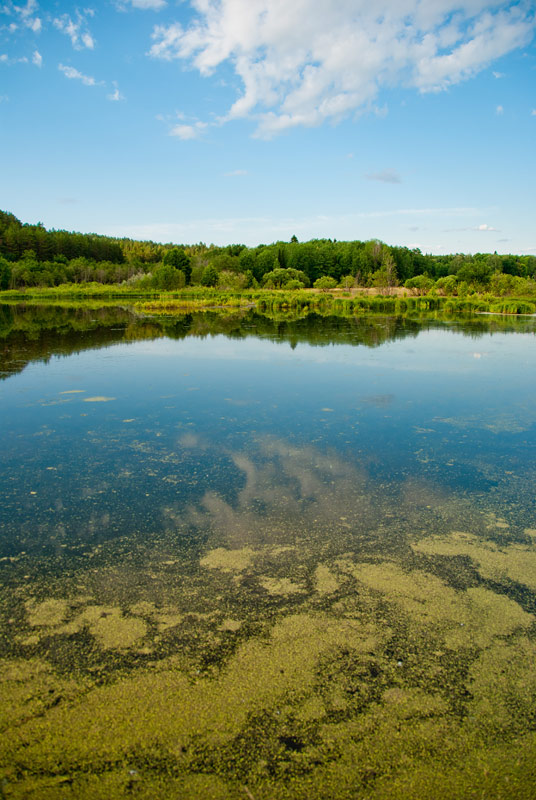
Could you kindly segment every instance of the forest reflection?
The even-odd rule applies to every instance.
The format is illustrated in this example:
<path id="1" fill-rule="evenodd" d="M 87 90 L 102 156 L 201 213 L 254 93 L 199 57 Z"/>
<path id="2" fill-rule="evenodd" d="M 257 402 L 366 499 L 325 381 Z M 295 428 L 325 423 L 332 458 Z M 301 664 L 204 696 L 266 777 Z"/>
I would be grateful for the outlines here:
<path id="1" fill-rule="evenodd" d="M 343 344 L 377 347 L 384 343 L 417 336 L 424 330 L 449 327 L 474 338 L 496 332 L 535 332 L 536 321 L 531 318 L 513 318 L 482 315 L 468 318 L 429 314 L 398 316 L 371 315 L 361 316 L 337 316 L 312 313 L 304 315 L 258 313 L 254 310 L 230 312 L 226 311 L 204 311 L 166 316 L 154 316 L 138 313 L 133 307 L 123 306 L 70 307 L 19 303 L 0 305 L 0 347 L 2 351 L 0 379 L 21 371 L 31 361 L 45 361 L 54 355 L 67 355 L 129 342 L 167 338 L 177 340 L 189 337 L 200 338 L 219 335 L 239 339 L 252 337 L 288 343 L 293 349 L 301 343 L 316 346 Z"/>

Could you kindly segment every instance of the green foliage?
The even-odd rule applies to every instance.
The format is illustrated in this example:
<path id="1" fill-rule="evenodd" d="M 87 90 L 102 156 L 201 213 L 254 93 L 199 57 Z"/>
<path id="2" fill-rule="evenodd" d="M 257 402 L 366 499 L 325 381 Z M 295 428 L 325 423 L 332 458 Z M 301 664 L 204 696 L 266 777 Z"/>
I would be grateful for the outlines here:
<path id="1" fill-rule="evenodd" d="M 450 275 L 438 279 L 436 282 L 436 289 L 446 295 L 452 295 L 457 293 L 457 277 L 454 275 Z"/>
<path id="2" fill-rule="evenodd" d="M 190 259 L 186 254 L 183 248 L 177 248 L 175 247 L 165 252 L 163 259 L 163 265 L 169 265 L 182 272 L 185 277 L 186 285 L 190 282 L 192 268 Z"/>
<path id="3" fill-rule="evenodd" d="M 186 281 L 184 272 L 175 268 L 171 263 L 164 263 L 154 271 L 151 281 L 151 286 L 162 291 L 166 291 L 184 288 Z"/>
<path id="4" fill-rule="evenodd" d="M 218 281 L 218 272 L 212 264 L 208 264 L 203 271 L 201 279 L 201 283 L 203 286 L 212 287 L 216 286 Z"/>
<path id="5" fill-rule="evenodd" d="M 288 241 L 248 248 L 241 244 L 232 244 L 222 247 L 202 243 L 178 246 L 64 231 L 46 230 L 42 224 L 25 225 L 12 214 L 0 211 L 0 257 L 10 268 L 2 267 L 2 282 L 9 271 L 8 285 L 16 288 L 51 287 L 62 284 L 96 282 L 110 284 L 142 280 L 144 275 L 154 272 L 161 263 L 184 273 L 186 284 L 223 285 L 235 288 L 242 286 L 242 280 L 225 275 L 218 279 L 210 270 L 202 283 L 206 268 L 210 265 L 220 277 L 223 273 L 246 276 L 243 288 L 255 287 L 256 282 L 267 287 L 286 288 L 292 280 L 307 286 L 328 275 L 347 291 L 351 286 L 375 286 L 387 296 L 399 282 L 415 292 L 432 291 L 432 287 L 422 285 L 423 278 L 430 278 L 440 294 L 468 296 L 475 292 L 490 292 L 495 296 L 536 296 L 536 256 L 477 253 L 472 255 L 424 255 L 418 248 L 392 247 L 376 239 L 365 241 L 340 241 L 319 238 L 300 243 L 295 235 Z"/>
<path id="6" fill-rule="evenodd" d="M 418 295 L 422 295 L 427 293 L 434 285 L 434 281 L 426 275 L 419 275 L 405 281 L 404 287 L 415 291 Z"/>
<path id="7" fill-rule="evenodd" d="M 12 272 L 11 267 L 8 261 L 0 256 L 0 290 L 4 290 L 8 289 L 10 284 Z"/>
<path id="8" fill-rule="evenodd" d="M 536 310 L 536 304 L 517 300 L 512 300 L 506 301 L 504 300 L 499 302 L 491 303 L 489 309 L 491 312 L 505 314 L 533 314 Z"/>
<path id="9" fill-rule="evenodd" d="M 291 268 L 283 268 L 279 267 L 264 275 L 263 280 L 263 284 L 265 288 L 286 288 L 290 281 L 297 281 L 305 286 L 310 285 L 306 275 L 301 271 Z"/>
<path id="10" fill-rule="evenodd" d="M 339 287 L 344 289 L 347 290 L 349 289 L 354 285 L 355 279 L 353 275 L 346 275 L 342 277 L 339 283 Z"/>
<path id="11" fill-rule="evenodd" d="M 324 276 L 314 281 L 314 288 L 322 290 L 327 291 L 336 287 L 338 282 L 332 277 L 328 276 Z"/>
<path id="12" fill-rule="evenodd" d="M 246 274 L 239 273 L 228 270 L 222 270 L 217 276 L 217 287 L 221 289 L 229 289 L 239 291 L 247 287 L 248 277 Z"/>
<path id="13" fill-rule="evenodd" d="M 294 290 L 301 289 L 305 288 L 305 284 L 302 282 L 296 279 L 290 279 L 285 286 L 286 289 L 290 290 Z"/>

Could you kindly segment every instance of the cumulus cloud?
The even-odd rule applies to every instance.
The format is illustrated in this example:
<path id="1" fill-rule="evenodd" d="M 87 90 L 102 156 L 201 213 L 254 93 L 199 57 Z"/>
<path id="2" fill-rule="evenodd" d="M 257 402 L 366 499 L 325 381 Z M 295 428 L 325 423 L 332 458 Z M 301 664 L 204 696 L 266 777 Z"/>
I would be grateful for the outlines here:
<path id="1" fill-rule="evenodd" d="M 496 108 L 496 114 L 499 115 L 503 115 L 504 111 L 504 109 L 502 105 L 498 105 Z"/>
<path id="2" fill-rule="evenodd" d="M 39 51 L 35 50 L 32 57 L 32 62 L 35 66 L 40 67 L 42 66 L 43 60 L 41 55 Z"/>
<path id="3" fill-rule="evenodd" d="M 470 230 L 472 230 L 483 232 L 496 232 L 499 230 L 498 229 L 494 227 L 487 224 L 482 224 Z"/>
<path id="4" fill-rule="evenodd" d="M 493 71 L 493 75 L 496 79 L 500 79 L 506 76 L 504 75 L 506 74 L 497 71 Z"/>
<path id="5" fill-rule="evenodd" d="M 226 119 L 253 116 L 258 119 L 258 134 L 267 137 L 296 126 L 315 126 L 328 119 L 336 121 L 345 116 L 373 109 L 382 89 L 397 86 L 411 87 L 423 92 L 443 90 L 474 75 L 501 56 L 528 43 L 534 34 L 535 21 L 529 0 L 516 4 L 499 0 L 379 0 L 373 4 L 364 0 L 292 0 L 190 0 L 196 13 L 192 22 L 186 27 L 178 23 L 155 26 L 149 55 L 166 60 L 183 59 L 206 77 L 226 62 L 230 64 L 242 83 L 242 92 L 228 111 Z"/>
<path id="6" fill-rule="evenodd" d="M 89 86 L 95 86 L 99 85 L 96 80 L 92 77 L 84 75 L 76 69 L 70 66 L 66 66 L 60 63 L 57 68 L 62 72 L 63 72 L 66 77 L 70 79 L 80 80 L 84 85 Z"/>
<path id="7" fill-rule="evenodd" d="M 86 16 L 93 16 L 92 10 L 87 10 L 83 16 L 78 10 L 74 21 L 69 14 L 65 14 L 53 20 L 54 26 L 61 32 L 70 37 L 73 48 L 79 50 L 86 48 L 92 50 L 95 46 L 95 42 L 89 30 Z"/>
<path id="8" fill-rule="evenodd" d="M 182 140 L 191 140 L 200 138 L 209 124 L 201 122 L 197 122 L 193 124 L 180 124 L 176 125 L 170 130 L 169 135 L 176 137 Z"/>
<path id="9" fill-rule="evenodd" d="M 400 176 L 396 170 L 388 168 L 376 173 L 370 173 L 365 175 L 365 178 L 369 180 L 382 182 L 387 183 L 396 184 L 400 184 L 402 181 Z"/>

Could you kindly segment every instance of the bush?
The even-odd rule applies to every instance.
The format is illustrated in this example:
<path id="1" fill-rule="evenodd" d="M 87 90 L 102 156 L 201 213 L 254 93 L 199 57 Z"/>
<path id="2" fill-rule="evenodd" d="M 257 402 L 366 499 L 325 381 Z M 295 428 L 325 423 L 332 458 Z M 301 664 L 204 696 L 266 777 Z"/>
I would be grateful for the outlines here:
<path id="1" fill-rule="evenodd" d="M 329 276 L 323 276 L 315 281 L 313 285 L 314 287 L 323 291 L 327 291 L 336 287 L 337 283 L 333 277 Z"/>
<path id="2" fill-rule="evenodd" d="M 153 274 L 151 281 L 152 287 L 162 291 L 167 291 L 179 289 L 184 287 L 186 283 L 185 273 L 180 270 L 178 270 L 170 264 L 163 264 L 157 268 Z"/>
<path id="3" fill-rule="evenodd" d="M 422 295 L 427 293 L 435 285 L 432 279 L 425 275 L 418 275 L 414 277 L 409 279 L 404 283 L 404 287 L 416 291 L 417 295 Z"/>
<path id="4" fill-rule="evenodd" d="M 292 290 L 301 289 L 305 288 L 305 284 L 302 282 L 298 280 L 294 279 L 292 279 L 285 285 L 285 289 Z"/>

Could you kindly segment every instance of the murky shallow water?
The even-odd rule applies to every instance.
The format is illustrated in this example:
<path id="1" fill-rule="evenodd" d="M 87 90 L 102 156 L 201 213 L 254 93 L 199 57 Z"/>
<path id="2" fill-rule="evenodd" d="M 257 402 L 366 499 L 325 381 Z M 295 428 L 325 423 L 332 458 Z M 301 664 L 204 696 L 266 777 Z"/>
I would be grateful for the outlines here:
<path id="1" fill-rule="evenodd" d="M 536 353 L 533 320 L 503 323 L 490 319 L 459 323 L 386 318 L 270 320 L 256 315 L 189 315 L 178 320 L 142 318 L 127 310 L 3 309 L 0 318 L 2 359 L 0 457 L 1 660 L 0 757 L 3 796 L 22 798 L 178 797 L 183 798 L 525 798 L 536 796 L 536 513 L 534 491 L 536 464 Z"/>

